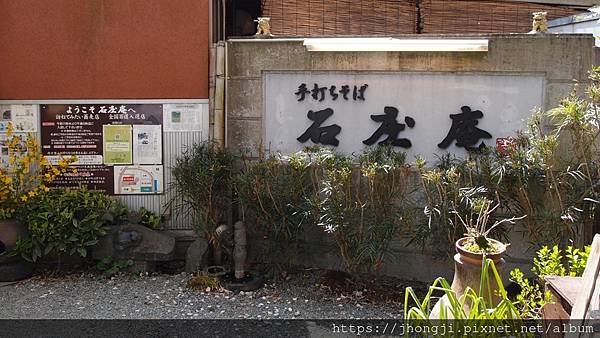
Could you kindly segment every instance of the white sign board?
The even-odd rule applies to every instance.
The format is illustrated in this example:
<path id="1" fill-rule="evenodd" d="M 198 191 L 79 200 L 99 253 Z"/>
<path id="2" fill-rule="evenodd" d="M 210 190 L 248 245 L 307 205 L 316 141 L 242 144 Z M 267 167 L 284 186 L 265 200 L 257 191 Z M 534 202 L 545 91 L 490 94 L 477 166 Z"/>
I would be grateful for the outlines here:
<path id="1" fill-rule="evenodd" d="M 12 123 L 15 133 L 26 132 L 37 132 L 38 127 L 39 105 L 22 105 L 14 104 L 12 105 L 0 105 L 0 133 L 5 133 L 9 123 Z"/>
<path id="2" fill-rule="evenodd" d="M 208 112 L 208 104 L 163 104 L 163 124 L 165 133 L 166 132 L 197 131 L 201 131 L 206 135 L 208 135 L 208 125 L 209 121 Z"/>
<path id="3" fill-rule="evenodd" d="M 133 125 L 133 160 L 134 164 L 162 164 L 162 131 L 160 125 Z"/>
<path id="4" fill-rule="evenodd" d="M 476 148 L 483 145 L 494 147 L 497 139 L 514 136 L 516 131 L 524 129 L 532 111 L 542 106 L 544 95 L 544 77 L 531 75 L 469 74 L 445 73 L 350 73 L 300 72 L 269 72 L 264 74 L 265 130 L 265 145 L 268 150 L 288 154 L 301 150 L 306 146 L 329 144 L 344 153 L 360 152 L 370 144 L 374 146 L 387 140 L 406 152 L 410 161 L 418 154 L 430 160 L 446 152 L 462 156 L 467 154 L 466 148 Z"/>

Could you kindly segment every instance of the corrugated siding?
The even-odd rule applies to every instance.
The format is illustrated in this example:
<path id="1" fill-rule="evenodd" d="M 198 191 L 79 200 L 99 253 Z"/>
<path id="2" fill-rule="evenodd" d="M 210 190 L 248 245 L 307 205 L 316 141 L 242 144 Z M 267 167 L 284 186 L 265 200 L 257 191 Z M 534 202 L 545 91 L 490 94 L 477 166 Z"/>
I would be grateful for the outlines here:
<path id="1" fill-rule="evenodd" d="M 170 168 L 175 164 L 176 159 L 186 148 L 196 142 L 200 142 L 204 140 L 202 132 L 197 131 L 193 132 L 167 132 L 163 133 L 164 169 L 165 194 L 160 195 L 136 195 L 120 196 L 118 197 L 133 210 L 143 207 L 156 213 L 167 216 L 167 220 L 164 225 L 167 229 L 182 230 L 193 229 L 192 220 L 188 215 L 176 215 L 171 213 L 171 210 L 166 210 L 165 206 L 174 195 L 169 186 L 172 177 Z"/>

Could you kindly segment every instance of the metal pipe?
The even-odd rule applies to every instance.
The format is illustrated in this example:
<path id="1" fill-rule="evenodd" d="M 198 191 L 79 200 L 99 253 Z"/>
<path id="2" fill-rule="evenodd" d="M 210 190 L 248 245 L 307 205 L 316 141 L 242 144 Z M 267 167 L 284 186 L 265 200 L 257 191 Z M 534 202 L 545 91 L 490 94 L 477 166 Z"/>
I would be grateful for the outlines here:
<path id="1" fill-rule="evenodd" d="M 245 265 L 247 257 L 247 246 L 246 227 L 244 222 L 239 221 L 234 224 L 234 243 L 235 243 L 233 255 L 235 276 L 236 279 L 240 279 L 244 278 L 245 274 Z"/>

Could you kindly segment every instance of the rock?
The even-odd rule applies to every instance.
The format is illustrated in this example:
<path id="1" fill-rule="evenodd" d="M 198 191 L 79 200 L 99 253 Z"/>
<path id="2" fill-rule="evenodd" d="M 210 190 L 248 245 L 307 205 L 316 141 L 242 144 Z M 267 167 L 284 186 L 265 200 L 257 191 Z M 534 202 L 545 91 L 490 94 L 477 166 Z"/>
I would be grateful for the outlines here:
<path id="1" fill-rule="evenodd" d="M 110 227 L 107 235 L 102 238 L 97 246 L 93 250 L 93 259 L 102 259 L 106 257 L 111 257 L 115 260 L 126 260 L 156 262 L 165 261 L 169 261 L 174 258 L 175 246 L 175 237 L 171 234 L 160 231 L 153 230 L 143 226 L 135 224 L 127 224 L 129 225 L 116 226 Z"/>
<path id="2" fill-rule="evenodd" d="M 19 260 L 0 264 L 0 282 L 9 282 L 21 280 L 29 277 L 33 275 L 33 264 L 30 263 L 23 260 Z"/>
<path id="3" fill-rule="evenodd" d="M 198 238 L 187 248 L 186 256 L 185 271 L 191 273 L 199 271 L 204 268 L 204 259 L 205 254 L 209 247 L 208 242 L 203 238 Z"/>

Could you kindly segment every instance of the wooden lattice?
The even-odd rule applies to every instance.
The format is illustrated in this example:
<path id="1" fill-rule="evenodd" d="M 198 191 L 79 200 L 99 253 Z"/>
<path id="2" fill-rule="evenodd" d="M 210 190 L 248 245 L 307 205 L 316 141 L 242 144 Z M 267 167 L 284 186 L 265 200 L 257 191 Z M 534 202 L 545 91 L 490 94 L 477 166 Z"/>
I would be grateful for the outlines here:
<path id="1" fill-rule="evenodd" d="M 411 34 L 416 32 L 416 7 L 412 1 L 387 0 L 364 0 L 360 1 L 340 0 L 263 0 L 263 15 L 271 18 L 272 31 L 274 35 L 307 36 L 350 35 L 388 35 Z"/>
<path id="2" fill-rule="evenodd" d="M 284 36 L 385 35 L 390 36 L 403 34 L 426 33 L 442 34 L 461 33 L 497 33 L 528 32 L 531 28 L 532 12 L 547 11 L 549 19 L 576 14 L 578 11 L 570 8 L 558 6 L 550 6 L 532 3 L 484 0 L 349 0 L 262 0 L 262 15 L 270 17 L 273 35 Z"/>
<path id="3" fill-rule="evenodd" d="M 499 1 L 449 0 L 424 0 L 421 5 L 421 16 L 423 24 L 423 33 L 509 33 L 513 32 L 520 33 L 529 32 L 532 28 L 532 12 L 547 11 L 549 20 L 556 18 L 575 14 L 577 11 L 568 8 L 528 3 Z"/>

